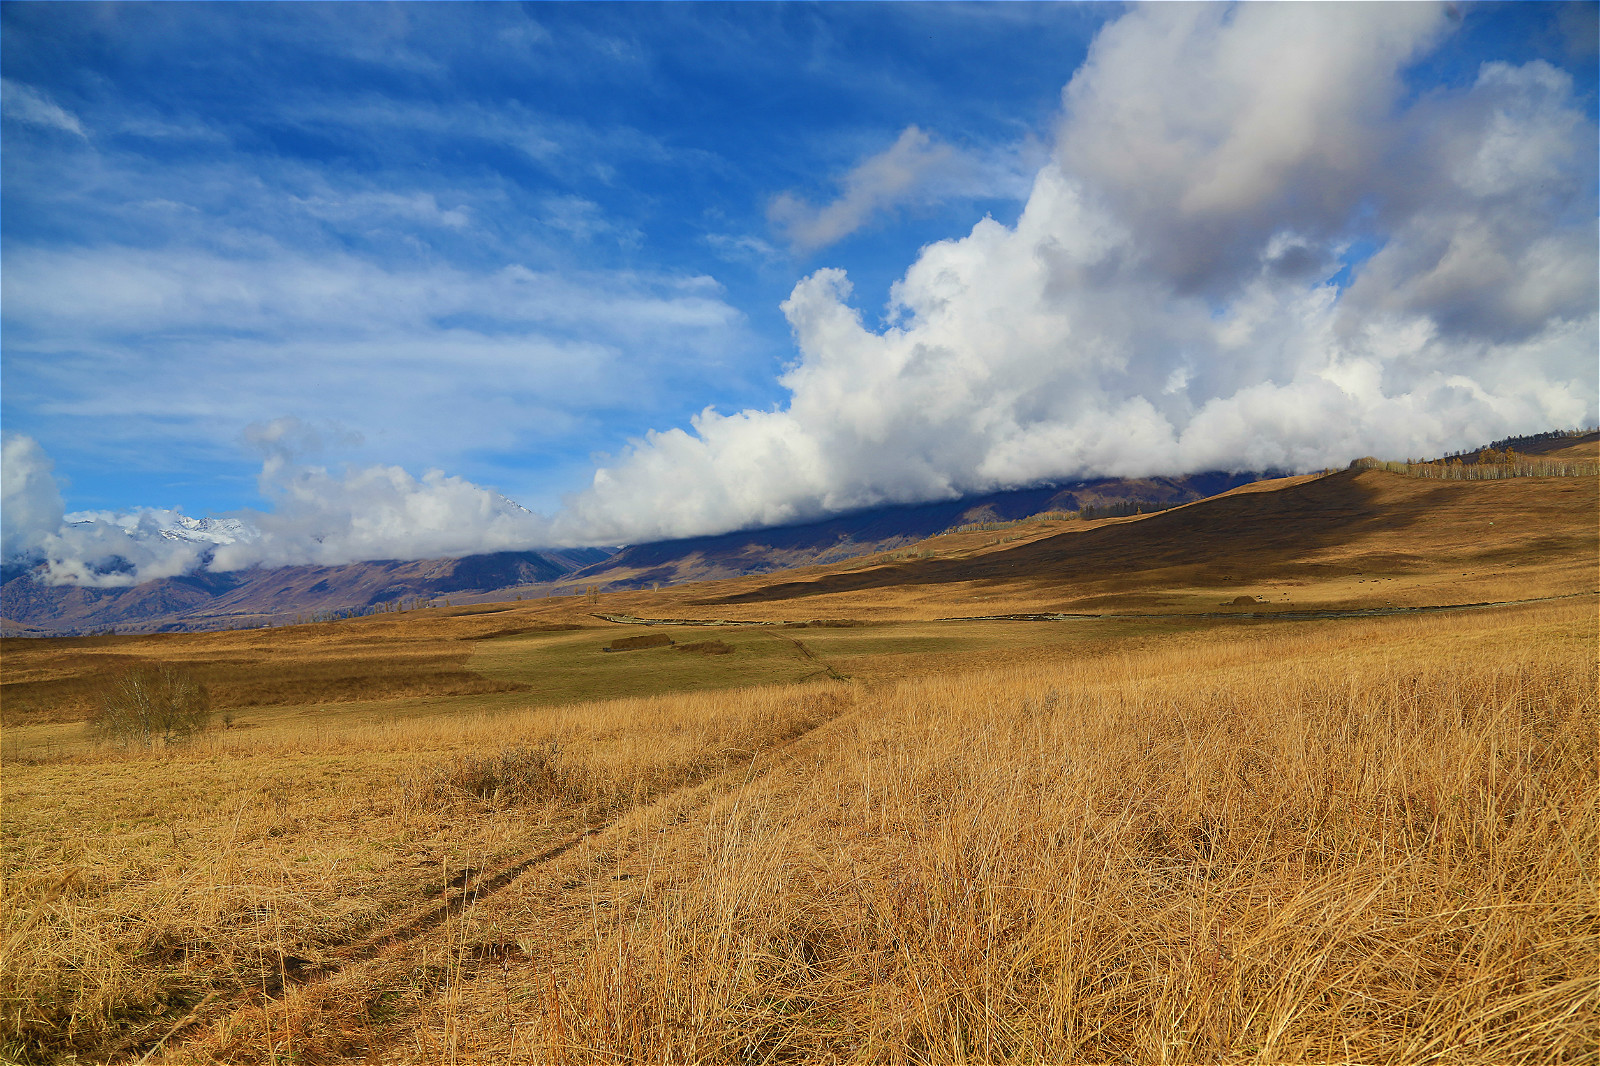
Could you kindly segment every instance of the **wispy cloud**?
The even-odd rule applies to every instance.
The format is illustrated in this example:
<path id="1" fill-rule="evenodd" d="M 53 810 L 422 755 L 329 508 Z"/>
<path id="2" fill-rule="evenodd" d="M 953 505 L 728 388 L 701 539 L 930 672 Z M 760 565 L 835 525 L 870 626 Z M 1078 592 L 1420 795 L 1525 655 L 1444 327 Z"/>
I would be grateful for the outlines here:
<path id="1" fill-rule="evenodd" d="M 720 258 L 728 262 L 762 264 L 772 263 L 782 258 L 779 250 L 767 241 L 752 235 L 738 235 L 718 233 L 705 234 L 702 239 Z"/>
<path id="2" fill-rule="evenodd" d="M 835 200 L 817 207 L 787 192 L 776 197 L 769 209 L 769 217 L 794 247 L 809 251 L 830 245 L 861 228 L 871 217 L 905 199 L 939 172 L 948 170 L 956 156 L 950 146 L 937 143 L 925 132 L 913 125 L 905 129 L 892 146 L 858 163 L 840 181 L 841 193 Z"/>
<path id="3" fill-rule="evenodd" d="M 136 441 L 154 425 L 163 425 L 163 449 L 218 438 L 219 428 L 272 419 L 289 410 L 308 420 L 338 421 L 360 432 L 373 452 L 407 464 L 459 463 L 472 454 L 522 455 L 594 436 L 585 413 L 615 409 L 671 411 L 675 398 L 696 393 L 747 344 L 743 317 L 710 279 L 613 271 L 552 273 L 514 264 L 484 273 L 438 265 L 387 269 L 351 256 L 310 256 L 273 248 L 246 260 L 193 250 L 18 248 L 9 251 L 3 305 L 7 328 L 6 402 L 28 409 L 36 419 L 94 420 L 99 437 Z M 509 465 L 501 476 L 516 491 L 530 488 Z"/>
<path id="4" fill-rule="evenodd" d="M 0 79 L 0 112 L 4 117 L 33 126 L 62 131 L 88 139 L 78 117 L 65 109 L 40 90 L 8 79 Z"/>
<path id="5" fill-rule="evenodd" d="M 818 206 L 788 191 L 776 196 L 768 207 L 768 219 L 796 251 L 809 252 L 830 246 L 868 225 L 878 217 L 906 204 L 935 202 L 952 197 L 972 198 L 1025 192 L 1012 175 L 989 161 L 961 151 L 914 125 L 904 129 L 891 146 L 857 163 L 839 181 L 839 196 Z"/>

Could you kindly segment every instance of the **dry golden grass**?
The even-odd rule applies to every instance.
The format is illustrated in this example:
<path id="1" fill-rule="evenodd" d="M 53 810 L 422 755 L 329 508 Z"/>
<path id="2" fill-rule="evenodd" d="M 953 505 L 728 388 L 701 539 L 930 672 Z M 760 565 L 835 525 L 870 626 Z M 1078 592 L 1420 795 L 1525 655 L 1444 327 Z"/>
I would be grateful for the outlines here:
<path id="1" fill-rule="evenodd" d="M 520 937 L 535 959 L 469 966 L 373 1051 L 393 1057 L 578 1061 L 1591 1061 L 1600 1032 L 1600 924 L 1593 876 L 1597 850 L 1595 612 L 1592 604 L 1504 613 L 1274 630 L 1069 667 L 926 679 L 872 693 L 799 759 L 708 803 L 689 819 L 674 805 L 642 811 L 559 869 L 468 914 L 455 940 L 464 946 Z"/>
<path id="2" fill-rule="evenodd" d="M 1422 617 L 1193 629 L 1042 663 L 865 684 L 792 687 L 614 702 L 525 715 L 323 732 L 225 735 L 168 756 L 97 755 L 7 769 L 4 1033 L 12 1057 L 130 1059 L 171 1034 L 154 1057 L 168 1061 L 1205 1061 L 1544 1062 L 1592 1060 L 1600 1029 L 1595 604 L 1591 601 Z"/>
<path id="3" fill-rule="evenodd" d="M 473 646 L 462 640 L 476 620 L 468 618 L 394 621 L 381 617 L 357 622 L 286 627 L 278 630 L 44 640 L 17 638 L 4 640 L 3 722 L 6 726 L 82 720 L 91 713 L 108 680 L 131 667 L 162 665 L 181 667 L 209 688 L 219 709 L 375 699 L 484 694 L 521 689 L 517 684 L 486 679 L 466 668 Z"/>
<path id="4" fill-rule="evenodd" d="M 1243 594 L 1261 598 L 1275 610 L 1339 610 L 1505 601 L 1596 592 L 1600 479 L 1592 477 L 1523 478 L 1480 482 L 1431 482 L 1373 469 L 1266 483 L 1148 516 L 1083 523 L 1039 523 L 1040 531 L 1019 544 L 941 551 L 942 537 L 923 542 L 935 557 L 853 570 L 821 567 L 682 590 L 677 615 L 768 619 L 802 612 L 880 620 L 1036 612 L 1213 613 Z"/>
<path id="5" fill-rule="evenodd" d="M 137 755 L 104 750 L 42 764 L 8 766 L 4 784 L 4 905 L 0 931 L 0 1051 L 7 1060 L 44 1061 L 65 1056 L 114 1057 L 153 1041 L 207 995 L 278 989 L 293 976 L 337 964 L 341 952 L 388 921 L 446 899 L 453 876 L 545 848 L 656 794 L 725 770 L 837 713 L 839 694 L 805 687 L 712 698 L 623 701 L 479 720 L 428 721 L 341 730 L 219 733 L 186 748 Z"/>

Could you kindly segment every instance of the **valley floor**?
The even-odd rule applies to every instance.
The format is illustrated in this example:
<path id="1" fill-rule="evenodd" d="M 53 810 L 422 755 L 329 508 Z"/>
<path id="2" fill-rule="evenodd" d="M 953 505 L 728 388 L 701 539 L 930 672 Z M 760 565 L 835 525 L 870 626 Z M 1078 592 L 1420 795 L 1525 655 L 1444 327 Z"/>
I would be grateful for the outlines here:
<path id="1" fill-rule="evenodd" d="M 239 635 L 236 644 L 167 641 L 164 654 L 237 685 L 238 721 L 185 747 L 132 753 L 88 745 L 67 706 L 87 700 L 70 671 L 131 646 L 114 642 L 8 659 L 7 672 L 35 699 L 29 745 L 7 743 L 4 785 L 0 1056 L 21 1061 L 332 1062 L 1216 1061 L 1591 1062 L 1600 1041 L 1596 597 L 1587 596 L 1479 611 L 1343 620 L 1121 619 L 730 628 L 672 633 L 680 644 L 716 637 L 730 649 L 602 651 L 608 632 L 466 619 L 473 641 L 411 645 L 401 629 L 347 629 L 398 666 L 338 701 L 271 702 L 271 686 L 324 670 L 315 634 Z"/>

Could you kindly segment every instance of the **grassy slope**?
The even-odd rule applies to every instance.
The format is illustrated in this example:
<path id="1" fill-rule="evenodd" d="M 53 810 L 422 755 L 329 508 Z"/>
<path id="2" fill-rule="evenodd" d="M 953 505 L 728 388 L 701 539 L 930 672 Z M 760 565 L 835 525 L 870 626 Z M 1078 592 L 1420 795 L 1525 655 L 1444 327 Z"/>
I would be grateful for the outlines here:
<path id="1" fill-rule="evenodd" d="M 899 612 L 994 613 L 1018 611 L 1210 611 L 1244 593 L 1285 608 L 1318 609 L 1488 601 L 1593 591 L 1597 509 L 1600 500 L 1594 478 L 1519 479 L 1493 482 L 1429 482 L 1372 470 L 1289 480 L 1270 491 L 1237 492 L 1140 519 L 1105 521 L 986 554 L 906 562 L 867 570 L 772 583 L 697 601 L 701 609 L 763 604 L 770 609 L 800 598 L 817 611 L 898 608 Z"/>
<path id="2" fill-rule="evenodd" d="M 1558 605 L 1487 615 L 1202 633 L 1168 648 L 1057 665 L 915 679 L 877 694 L 758 781 L 697 807 L 644 810 L 573 857 L 485 903 L 461 923 L 455 942 L 468 946 L 512 938 L 523 952 L 462 982 L 456 994 L 420 1000 L 418 1021 L 366 1037 L 379 1050 L 536 1060 L 1071 1061 L 1573 1061 L 1593 1054 L 1600 989 L 1592 964 L 1599 941 L 1592 874 L 1596 854 L 1594 608 Z M 285 1003 L 275 1022 L 293 1033 L 297 1011 L 344 1007 L 370 977 L 353 977 Z M 233 1031 L 219 1046 L 238 1049 L 258 1028 Z M 313 1024 L 301 1032 L 311 1046 L 330 1037 Z"/>

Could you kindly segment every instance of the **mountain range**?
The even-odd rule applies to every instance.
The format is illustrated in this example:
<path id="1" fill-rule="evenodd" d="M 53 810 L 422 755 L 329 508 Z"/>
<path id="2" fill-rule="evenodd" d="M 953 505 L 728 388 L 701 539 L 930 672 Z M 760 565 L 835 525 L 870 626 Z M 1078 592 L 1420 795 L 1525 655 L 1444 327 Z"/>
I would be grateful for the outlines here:
<path id="1" fill-rule="evenodd" d="M 6 635 L 74 635 L 87 633 L 185 631 L 281 624 L 344 613 L 362 614 L 426 603 L 446 596 L 458 602 L 574 594 L 587 589 L 639 589 L 758 574 L 903 548 L 927 537 L 962 526 L 1013 521 L 1049 512 L 1074 513 L 1090 509 L 1155 510 L 1200 499 L 1270 475 L 1216 472 L 1178 477 L 1085 480 L 968 496 L 945 501 L 877 507 L 801 524 L 626 546 L 505 552 L 444 559 L 367 561 L 339 566 L 294 566 L 227 572 L 202 571 L 118 589 L 46 584 L 31 568 L 6 567 L 0 589 L 0 625 Z M 253 530 L 234 519 L 191 519 L 180 515 L 178 525 L 158 531 L 162 537 L 214 543 L 251 537 Z"/>

